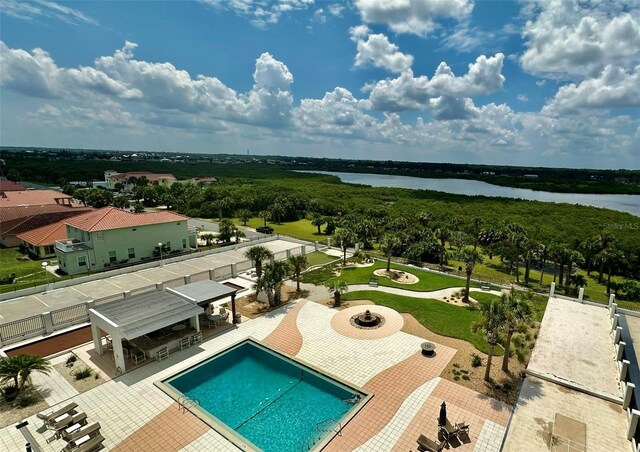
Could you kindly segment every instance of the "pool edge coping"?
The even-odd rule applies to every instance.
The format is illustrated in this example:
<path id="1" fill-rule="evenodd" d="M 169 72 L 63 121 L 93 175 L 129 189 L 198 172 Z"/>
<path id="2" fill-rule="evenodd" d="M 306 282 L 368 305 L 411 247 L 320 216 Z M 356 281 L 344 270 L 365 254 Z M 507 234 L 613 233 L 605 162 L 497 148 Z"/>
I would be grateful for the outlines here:
<path id="1" fill-rule="evenodd" d="M 179 404 L 180 410 L 180 399 L 186 396 L 175 389 L 169 384 L 165 382 L 193 369 L 215 358 L 228 352 L 244 343 L 251 343 L 267 352 L 289 361 L 296 365 L 308 368 L 320 377 L 361 393 L 364 397 L 338 420 L 339 431 L 330 431 L 309 451 L 322 451 L 335 437 L 340 435 L 346 426 L 366 405 L 375 395 L 364 389 L 305 361 L 282 352 L 266 345 L 252 335 L 234 342 L 222 350 L 212 354 L 187 367 L 175 372 L 168 376 L 154 382 L 153 384 Z M 261 451 L 261 449 L 249 440 L 232 429 L 208 411 L 198 405 L 191 405 L 187 407 L 181 406 L 221 435 L 235 446 L 244 451 Z"/>

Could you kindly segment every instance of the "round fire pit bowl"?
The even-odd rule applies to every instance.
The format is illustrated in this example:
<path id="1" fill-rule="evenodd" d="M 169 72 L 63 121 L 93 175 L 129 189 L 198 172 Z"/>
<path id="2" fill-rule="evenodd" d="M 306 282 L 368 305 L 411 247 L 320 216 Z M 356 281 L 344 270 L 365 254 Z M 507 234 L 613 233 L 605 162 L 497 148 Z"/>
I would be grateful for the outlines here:
<path id="1" fill-rule="evenodd" d="M 357 328 L 364 329 L 373 329 L 381 327 L 385 323 L 385 319 L 384 317 L 369 310 L 367 310 L 363 313 L 360 313 L 355 315 L 350 318 L 351 325 Z"/>

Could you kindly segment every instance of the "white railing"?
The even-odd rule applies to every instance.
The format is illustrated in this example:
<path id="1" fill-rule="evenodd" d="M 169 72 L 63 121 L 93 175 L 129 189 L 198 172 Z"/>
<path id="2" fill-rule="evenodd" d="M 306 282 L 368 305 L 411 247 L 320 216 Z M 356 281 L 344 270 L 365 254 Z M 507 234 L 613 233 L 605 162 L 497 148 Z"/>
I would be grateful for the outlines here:
<path id="1" fill-rule="evenodd" d="M 55 242 L 55 248 L 60 251 L 65 252 L 70 252 L 86 250 L 92 248 L 92 242 L 90 241 L 82 242 L 74 240 L 59 240 Z"/>

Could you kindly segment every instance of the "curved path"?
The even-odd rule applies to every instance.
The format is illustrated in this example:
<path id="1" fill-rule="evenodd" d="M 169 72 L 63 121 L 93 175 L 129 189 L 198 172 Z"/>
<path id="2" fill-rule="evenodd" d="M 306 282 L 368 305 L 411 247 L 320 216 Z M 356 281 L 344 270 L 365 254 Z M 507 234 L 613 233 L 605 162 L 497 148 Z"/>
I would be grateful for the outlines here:
<path id="1" fill-rule="evenodd" d="M 417 291 L 386 286 L 379 285 L 378 287 L 373 287 L 366 284 L 354 284 L 349 286 L 349 291 L 359 291 L 374 290 L 392 294 L 415 298 L 420 298 L 441 299 L 445 297 L 450 297 L 455 293 L 464 289 L 464 287 L 454 287 L 431 291 Z M 503 293 L 500 291 L 490 290 L 492 291 L 481 291 L 484 293 L 490 293 L 499 296 Z"/>
<path id="2" fill-rule="evenodd" d="M 296 356 L 302 346 L 303 338 L 297 326 L 297 320 L 298 314 L 302 308 L 307 302 L 306 300 L 299 300 L 292 308 L 288 310 L 281 322 L 278 325 L 268 336 L 263 339 L 263 343 L 284 353 L 290 356 Z"/>

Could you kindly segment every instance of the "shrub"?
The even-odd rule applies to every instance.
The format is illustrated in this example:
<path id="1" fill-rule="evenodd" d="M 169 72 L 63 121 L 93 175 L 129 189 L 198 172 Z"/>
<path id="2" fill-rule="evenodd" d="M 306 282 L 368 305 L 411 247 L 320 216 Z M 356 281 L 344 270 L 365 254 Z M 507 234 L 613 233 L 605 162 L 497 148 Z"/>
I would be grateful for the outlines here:
<path id="1" fill-rule="evenodd" d="M 6 386 L 1 389 L 3 397 L 7 402 L 11 402 L 16 399 L 19 393 L 19 391 L 18 387 L 17 387 L 13 385 L 9 386 Z"/>
<path id="2" fill-rule="evenodd" d="M 460 379 L 460 377 L 458 376 L 454 376 L 454 378 L 452 378 L 456 381 L 459 381 Z"/>
<path id="3" fill-rule="evenodd" d="M 72 354 L 68 356 L 66 360 L 66 365 L 69 366 L 73 365 L 73 363 L 77 361 L 77 357 L 73 354 Z"/>
<path id="4" fill-rule="evenodd" d="M 474 353 L 471 354 L 472 362 L 471 360 L 472 366 L 473 367 L 480 367 L 482 364 L 482 359 L 478 354 Z"/>
<path id="5" fill-rule="evenodd" d="M 462 375 L 462 379 L 468 381 L 470 380 L 470 376 L 465 374 L 466 375 Z"/>
<path id="6" fill-rule="evenodd" d="M 83 369 L 79 370 L 74 374 L 75 380 L 81 380 L 90 377 L 93 373 L 93 372 L 90 368 L 86 367 Z"/>
<path id="7" fill-rule="evenodd" d="M 31 392 L 24 392 L 18 396 L 16 400 L 18 405 L 19 406 L 23 408 L 26 407 L 30 406 L 34 404 L 38 401 L 38 397 L 34 394 Z"/>

